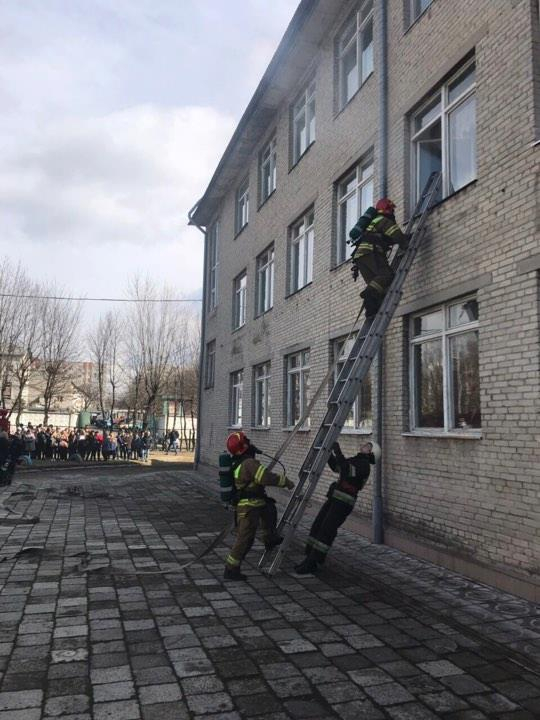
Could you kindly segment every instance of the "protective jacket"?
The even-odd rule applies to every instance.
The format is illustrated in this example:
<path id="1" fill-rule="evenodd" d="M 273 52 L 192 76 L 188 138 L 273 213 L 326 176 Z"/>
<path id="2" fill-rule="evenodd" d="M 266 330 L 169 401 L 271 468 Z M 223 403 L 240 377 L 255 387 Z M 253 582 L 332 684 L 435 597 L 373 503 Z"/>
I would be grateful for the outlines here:
<path id="1" fill-rule="evenodd" d="M 407 238 L 395 221 L 395 217 L 381 214 L 377 214 L 371 221 L 361 236 L 361 240 L 357 245 L 353 254 L 353 261 L 356 259 L 373 252 L 386 253 L 392 245 L 398 244 L 402 247 L 406 245 Z"/>
<path id="2" fill-rule="evenodd" d="M 238 507 L 262 507 L 266 504 L 267 498 L 265 491 L 265 486 L 270 486 L 285 487 L 286 479 L 284 474 L 279 475 L 268 471 L 264 465 L 254 458 L 248 457 L 240 461 L 240 462 L 234 469 L 233 474 L 238 501 L 237 503 Z"/>
<path id="3" fill-rule="evenodd" d="M 375 462 L 373 454 L 359 454 L 351 458 L 345 458 L 338 445 L 333 451 L 328 460 L 328 464 L 333 472 L 339 472 L 339 481 L 332 486 L 328 496 L 347 503 L 353 505 L 359 492 L 363 489 L 370 475 L 370 465 Z"/>

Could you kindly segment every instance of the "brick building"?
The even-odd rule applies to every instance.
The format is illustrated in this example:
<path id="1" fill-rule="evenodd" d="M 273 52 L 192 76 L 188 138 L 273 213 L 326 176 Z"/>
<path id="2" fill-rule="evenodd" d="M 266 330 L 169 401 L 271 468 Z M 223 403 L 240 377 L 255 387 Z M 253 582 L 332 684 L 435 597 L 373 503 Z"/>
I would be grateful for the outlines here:
<path id="1" fill-rule="evenodd" d="M 300 416 L 311 391 L 319 385 L 332 362 L 348 350 L 342 346 L 358 310 L 362 283 L 352 283 L 346 237 L 361 211 L 383 193 L 398 203 L 397 220 L 405 221 L 430 170 L 443 170 L 442 198 L 430 217 L 429 231 L 406 282 L 402 302 L 386 336 L 380 374 L 374 366 L 340 439 L 344 451 L 352 453 L 373 430 L 383 445 L 382 484 L 385 542 L 526 596 L 540 598 L 539 308 L 540 224 L 538 145 L 540 137 L 540 50 L 537 0 L 303 0 L 299 7 L 190 221 L 205 228 L 205 259 L 200 462 L 215 465 L 229 428 L 241 427 L 268 453 L 277 448 Z M 295 477 L 325 408 L 323 399 L 284 459 L 290 476 Z M 358 531 L 370 535 L 371 481 L 355 510 Z M 325 476 L 317 492 L 321 499 L 331 476 Z"/>

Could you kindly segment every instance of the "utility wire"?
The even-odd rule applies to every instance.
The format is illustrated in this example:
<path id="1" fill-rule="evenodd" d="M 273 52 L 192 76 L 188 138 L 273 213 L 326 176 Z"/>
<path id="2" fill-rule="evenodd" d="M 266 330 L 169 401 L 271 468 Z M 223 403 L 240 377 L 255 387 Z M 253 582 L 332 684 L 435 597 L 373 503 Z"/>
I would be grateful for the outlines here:
<path id="1" fill-rule="evenodd" d="M 101 297 L 103 298 L 85 297 L 54 296 L 8 293 L 0 293 L 0 297 L 6 297 L 26 299 L 59 300 L 101 302 L 113 302 L 128 303 L 132 302 L 139 303 L 145 302 L 160 303 L 200 302 L 202 302 L 202 298 L 190 299 L 183 298 L 181 299 L 160 299 L 146 298 L 138 299 Z"/>

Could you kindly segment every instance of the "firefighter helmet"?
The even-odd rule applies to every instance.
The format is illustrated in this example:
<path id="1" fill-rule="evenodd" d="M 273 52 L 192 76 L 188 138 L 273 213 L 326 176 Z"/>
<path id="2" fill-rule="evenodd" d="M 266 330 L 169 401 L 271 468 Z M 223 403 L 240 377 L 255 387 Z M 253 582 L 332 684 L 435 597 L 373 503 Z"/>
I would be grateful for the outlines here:
<path id="1" fill-rule="evenodd" d="M 248 439 L 246 435 L 242 431 L 238 431 L 232 433 L 228 436 L 226 445 L 229 453 L 233 455 L 240 455 L 244 453 L 248 448 L 250 444 Z"/>
<path id="2" fill-rule="evenodd" d="M 382 214 L 387 215 L 393 215 L 396 207 L 394 202 L 388 198 L 381 198 L 376 204 L 375 209 Z"/>
<path id="3" fill-rule="evenodd" d="M 371 440 L 367 442 L 371 444 L 372 448 L 372 452 L 375 458 L 376 463 L 380 460 L 382 452 L 379 444 Z"/>

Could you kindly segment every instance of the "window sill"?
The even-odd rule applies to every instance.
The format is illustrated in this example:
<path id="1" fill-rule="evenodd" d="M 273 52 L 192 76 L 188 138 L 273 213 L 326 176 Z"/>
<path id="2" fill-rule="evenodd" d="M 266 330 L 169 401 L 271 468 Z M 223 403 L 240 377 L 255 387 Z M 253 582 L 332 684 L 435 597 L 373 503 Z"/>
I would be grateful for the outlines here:
<path id="1" fill-rule="evenodd" d="M 243 323 L 243 324 L 239 326 L 232 329 L 231 333 L 234 334 L 240 331 L 245 328 L 246 324 L 247 323 Z"/>
<path id="2" fill-rule="evenodd" d="M 433 204 L 432 210 L 438 209 L 446 203 L 462 193 L 473 186 L 477 184 L 479 178 L 475 178 L 468 183 L 452 193 L 443 198 L 439 201 Z M 404 227 L 411 218 L 407 218 L 403 223 Z M 415 200 L 415 206 L 418 200 Z"/>
<path id="3" fill-rule="evenodd" d="M 334 120 L 336 120 L 350 105 L 357 97 L 361 91 L 366 85 L 373 76 L 374 78 L 374 69 L 370 73 L 362 83 L 351 97 L 342 105 L 334 115 Z"/>
<path id="4" fill-rule="evenodd" d="M 270 426 L 251 426 L 250 429 L 251 432 L 257 431 L 264 432 L 268 432 L 272 429 L 271 428 Z"/>
<path id="5" fill-rule="evenodd" d="M 227 425 L 227 430 L 233 431 L 237 431 L 242 430 L 242 425 L 229 425 L 228 427 Z"/>
<path id="6" fill-rule="evenodd" d="M 447 432 L 435 430 L 429 431 L 417 431 L 413 431 L 401 433 L 401 437 L 432 438 L 443 439 L 482 440 L 482 435 L 481 431 L 468 431 L 460 432 L 456 430 Z"/>
<path id="7" fill-rule="evenodd" d="M 277 188 L 274 188 L 270 194 L 263 200 L 260 203 L 257 209 L 258 212 L 262 209 L 275 194 Z"/>
<path id="8" fill-rule="evenodd" d="M 331 266 L 330 271 L 335 271 L 345 266 L 349 263 L 350 259 L 351 258 L 346 258 L 348 259 L 341 260 L 336 264 Z"/>
<path id="9" fill-rule="evenodd" d="M 357 428 L 342 428 L 341 435 L 363 436 L 364 437 L 373 435 L 373 430 L 364 430 Z"/>
<path id="10" fill-rule="evenodd" d="M 291 299 L 299 293 L 306 288 L 311 286 L 313 282 L 314 281 L 310 281 L 310 282 L 287 295 L 286 294 L 285 300 Z"/>
<path id="11" fill-rule="evenodd" d="M 262 318 L 273 310 L 273 306 L 269 308 L 268 309 L 261 312 L 256 315 L 255 315 L 254 319 L 256 320 Z"/>
<path id="12" fill-rule="evenodd" d="M 215 385 L 206 385 L 204 388 L 205 391 L 212 390 L 214 389 Z"/>
<path id="13" fill-rule="evenodd" d="M 298 158 L 290 167 L 289 170 L 289 174 L 296 168 L 312 147 L 315 143 L 315 140 L 313 140 L 304 151 Z"/>
<path id="14" fill-rule="evenodd" d="M 297 432 L 302 433 L 306 433 L 310 431 L 312 427 L 306 426 L 302 426 L 304 427 L 298 428 Z M 282 430 L 284 432 L 291 432 L 296 429 L 294 428 L 297 426 L 290 426 L 286 427 L 283 427 Z"/>
<path id="15" fill-rule="evenodd" d="M 207 312 L 206 317 L 207 321 L 208 320 L 216 316 L 217 316 L 217 310 L 218 310 L 217 306 Z"/>
<path id="16" fill-rule="evenodd" d="M 245 223 L 241 228 L 237 230 L 233 238 L 233 240 L 236 240 L 242 233 L 248 225 L 250 223 Z"/>
<path id="17" fill-rule="evenodd" d="M 411 31 L 413 27 L 415 27 L 418 22 L 426 15 L 432 6 L 435 0 L 431 0 L 433 1 L 417 16 L 413 19 L 405 30 L 403 34 L 406 35 Z"/>

